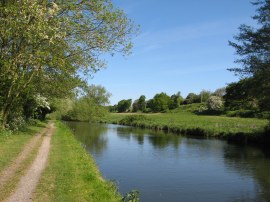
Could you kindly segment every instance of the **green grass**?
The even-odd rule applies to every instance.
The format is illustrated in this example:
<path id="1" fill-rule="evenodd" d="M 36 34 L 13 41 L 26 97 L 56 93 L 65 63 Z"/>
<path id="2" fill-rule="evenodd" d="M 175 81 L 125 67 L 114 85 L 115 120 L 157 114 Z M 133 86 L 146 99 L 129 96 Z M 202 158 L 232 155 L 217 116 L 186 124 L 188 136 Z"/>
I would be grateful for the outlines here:
<path id="1" fill-rule="evenodd" d="M 107 202 L 120 201 L 121 197 L 116 188 L 113 184 L 102 179 L 101 175 L 94 161 L 80 144 L 74 137 L 71 131 L 61 122 L 56 122 L 57 129 L 52 138 L 52 145 L 49 157 L 48 165 L 42 176 L 35 195 L 34 201 L 66 201 L 64 202 L 73 201 Z"/>
<path id="2" fill-rule="evenodd" d="M 142 115 L 147 118 L 138 119 L 140 118 L 131 120 L 127 117 L 132 114 L 120 114 L 112 113 L 105 119 L 102 121 L 109 123 L 117 123 L 145 128 L 150 128 L 170 131 L 172 132 L 186 134 L 208 136 L 224 136 L 229 135 L 240 134 L 251 135 L 261 133 L 268 122 L 267 120 L 263 120 L 259 119 L 251 118 L 227 117 L 223 116 L 213 116 L 197 115 L 188 111 L 182 111 L 178 110 L 170 113 L 166 113 L 146 114 Z"/>

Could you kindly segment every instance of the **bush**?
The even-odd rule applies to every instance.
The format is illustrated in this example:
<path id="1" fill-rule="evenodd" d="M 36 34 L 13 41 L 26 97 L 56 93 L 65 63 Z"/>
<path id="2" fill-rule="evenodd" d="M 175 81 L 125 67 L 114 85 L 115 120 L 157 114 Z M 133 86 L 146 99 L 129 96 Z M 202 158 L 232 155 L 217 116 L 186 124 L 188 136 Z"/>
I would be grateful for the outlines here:
<path id="1" fill-rule="evenodd" d="M 227 111 L 226 114 L 227 116 L 231 117 L 235 117 L 250 118 L 254 118 L 256 113 L 255 111 L 251 110 L 245 110 L 241 109 L 239 110 L 231 111 Z"/>
<path id="2" fill-rule="evenodd" d="M 143 115 L 129 115 L 131 116 L 127 116 L 118 122 L 123 125 L 131 125 L 135 123 L 147 121 L 145 120 L 149 120 L 147 119 L 149 118 Z"/>
<path id="3" fill-rule="evenodd" d="M 223 106 L 223 102 L 221 98 L 222 97 L 216 96 L 210 96 L 208 100 L 207 101 L 207 106 L 208 110 L 215 111 L 221 110 Z"/>
<path id="4" fill-rule="evenodd" d="M 270 119 L 270 111 L 266 111 L 256 114 L 256 118 L 269 119 Z"/>
<path id="5" fill-rule="evenodd" d="M 24 118 L 22 116 L 18 116 L 16 117 L 12 117 L 14 118 L 9 121 L 8 120 L 8 124 L 6 124 L 6 128 L 11 130 L 16 131 L 22 128 L 25 124 L 26 123 Z"/>

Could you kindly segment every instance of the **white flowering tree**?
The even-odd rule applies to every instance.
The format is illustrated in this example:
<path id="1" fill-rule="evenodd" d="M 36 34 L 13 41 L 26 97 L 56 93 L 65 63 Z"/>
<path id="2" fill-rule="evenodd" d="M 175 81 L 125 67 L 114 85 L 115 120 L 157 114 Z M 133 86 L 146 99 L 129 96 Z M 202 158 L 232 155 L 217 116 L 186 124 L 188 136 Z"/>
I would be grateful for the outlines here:
<path id="1" fill-rule="evenodd" d="M 132 23 L 122 11 L 113 7 L 111 0 L 84 1 L 70 0 L 57 0 L 53 1 L 45 0 L 0 0 L 0 100 L 0 118 L 3 127 L 4 126 L 10 113 L 21 106 L 26 96 L 32 96 L 39 93 L 48 97 L 64 97 L 80 84 L 82 79 L 81 74 L 90 75 L 104 66 L 104 62 L 99 59 L 100 54 L 120 52 L 127 54 L 131 47 L 131 35 L 136 32 Z"/>
<path id="2" fill-rule="evenodd" d="M 210 96 L 208 100 L 207 101 L 207 106 L 208 110 L 215 111 L 222 109 L 223 105 L 223 102 L 221 97 L 217 96 Z"/>

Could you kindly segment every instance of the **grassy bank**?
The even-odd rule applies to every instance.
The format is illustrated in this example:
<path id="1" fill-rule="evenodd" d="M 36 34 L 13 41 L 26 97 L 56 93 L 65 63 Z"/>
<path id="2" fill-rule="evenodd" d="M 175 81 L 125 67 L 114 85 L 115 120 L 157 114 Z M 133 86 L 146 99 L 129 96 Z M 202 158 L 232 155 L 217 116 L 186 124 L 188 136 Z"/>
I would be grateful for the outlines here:
<path id="1" fill-rule="evenodd" d="M 80 144 L 74 137 L 71 131 L 63 123 L 57 122 L 56 125 L 57 129 L 52 138 L 52 145 L 50 153 L 48 165 L 41 179 L 37 189 L 34 201 L 91 201 L 95 202 L 98 201 L 102 202 L 108 201 L 112 202 L 121 200 L 121 197 L 112 183 L 103 180 L 99 171 L 94 161 Z"/>
<path id="2" fill-rule="evenodd" d="M 173 112 L 165 113 L 146 114 L 118 113 L 112 113 L 105 119 L 102 120 L 103 122 L 119 124 L 151 129 L 168 131 L 174 133 L 180 134 L 201 136 L 208 137 L 217 137 L 226 138 L 230 140 L 243 141 L 263 141 L 264 136 L 263 133 L 265 127 L 267 126 L 268 122 L 267 120 L 252 118 L 227 117 L 223 116 L 215 116 L 197 115 L 189 111 L 183 111 L 178 110 Z"/>

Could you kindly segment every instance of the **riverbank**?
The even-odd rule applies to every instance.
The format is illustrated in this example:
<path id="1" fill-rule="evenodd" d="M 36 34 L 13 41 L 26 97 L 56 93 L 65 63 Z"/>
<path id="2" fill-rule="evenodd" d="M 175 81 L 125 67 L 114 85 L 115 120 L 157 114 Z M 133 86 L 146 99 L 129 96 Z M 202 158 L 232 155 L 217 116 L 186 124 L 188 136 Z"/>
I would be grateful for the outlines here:
<path id="1" fill-rule="evenodd" d="M 34 201 L 94 201 L 92 202 L 101 201 L 120 201 L 121 197 L 113 183 L 104 180 L 101 175 L 94 161 L 80 144 L 74 137 L 72 131 L 67 126 L 60 122 L 56 122 L 56 132 L 52 139 L 52 146 L 47 167 L 44 172 L 38 185 L 34 199 Z"/>
<path id="2" fill-rule="evenodd" d="M 36 177 L 37 184 L 35 190 L 28 193 L 28 191 L 22 192 L 27 194 L 27 198 L 31 197 L 31 201 L 118 201 L 122 198 L 114 184 L 103 179 L 94 161 L 78 141 L 74 137 L 72 131 L 61 122 L 56 122 L 56 131 L 50 131 L 50 127 L 45 127 L 47 123 L 39 122 L 34 126 L 27 126 L 21 131 L 16 132 L 4 131 L 0 132 L 0 201 L 4 201 L 10 197 L 15 198 L 24 194 L 17 194 L 18 190 L 22 190 L 29 187 L 24 179 L 30 174 L 35 174 L 37 171 L 31 171 L 33 166 L 38 167 L 33 164 L 39 160 L 43 161 L 43 156 L 39 158 L 40 150 L 45 148 L 43 144 L 48 138 L 50 139 L 49 156 L 46 167 L 40 178 Z M 31 182 L 34 180 L 32 176 Z"/>
<path id="3" fill-rule="evenodd" d="M 152 129 L 157 130 L 161 130 L 177 134 L 178 134 L 207 137 L 215 137 L 225 139 L 229 141 L 243 143 L 270 144 L 269 135 L 265 133 L 265 128 L 269 122 L 267 120 L 252 118 L 227 117 L 223 116 L 213 116 L 197 115 L 190 112 L 184 111 L 186 112 L 170 113 L 140 114 L 136 113 L 112 113 L 100 122 L 132 126 L 136 127 Z"/>

